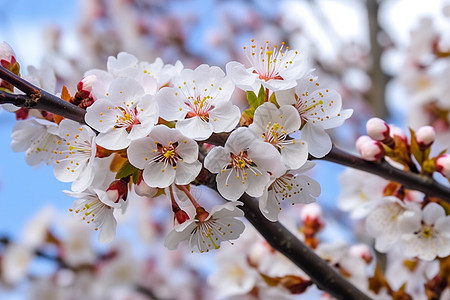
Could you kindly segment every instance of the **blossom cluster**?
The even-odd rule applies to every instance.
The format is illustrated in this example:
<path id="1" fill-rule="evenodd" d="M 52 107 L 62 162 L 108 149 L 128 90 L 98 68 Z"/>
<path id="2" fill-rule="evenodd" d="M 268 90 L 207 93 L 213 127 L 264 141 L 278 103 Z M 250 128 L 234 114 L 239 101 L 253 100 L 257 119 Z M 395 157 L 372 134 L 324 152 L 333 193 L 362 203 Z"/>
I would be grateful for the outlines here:
<path id="1" fill-rule="evenodd" d="M 176 248 L 181 241 L 188 240 L 192 251 L 205 252 L 219 248 L 221 242 L 237 239 L 244 229 L 239 199 L 244 193 L 259 199 L 260 211 L 271 221 L 277 221 L 284 199 L 291 203 L 312 203 L 320 194 L 320 183 L 304 174 L 314 166 L 307 156 L 324 157 L 333 145 L 326 130 L 340 126 L 352 113 L 351 109 L 342 110 L 342 99 L 336 91 L 320 87 L 318 79 L 308 67 L 306 55 L 300 51 L 266 43 L 259 47 L 252 39 L 252 46 L 244 48 L 250 67 L 238 62 L 227 63 L 226 72 L 215 66 L 201 65 L 194 69 L 185 68 L 179 60 L 175 65 L 164 64 L 159 57 L 152 63 L 139 60 L 129 53 L 121 52 L 115 57 L 109 57 L 106 70 L 88 70 L 72 96 L 65 85 L 60 95 L 62 99 L 85 109 L 85 125 L 44 111 L 30 112 L 37 118 L 24 118 L 14 128 L 12 146 L 14 151 L 25 151 L 28 164 L 35 165 L 44 162 L 54 167 L 55 177 L 60 181 L 73 183 L 66 194 L 77 198 L 71 211 L 99 231 L 99 240 L 106 243 L 114 238 L 117 224 L 115 215 L 126 212 L 129 192 L 146 197 L 168 196 L 174 215 L 175 227 L 168 235 L 165 244 L 170 249 Z M 232 202 L 210 208 L 212 203 L 199 204 L 189 185 L 201 183 L 197 176 L 208 171 L 216 175 L 217 189 L 222 197 Z M 237 105 L 233 104 L 235 87 L 246 91 L 249 108 L 242 113 Z M 179 205 L 187 199 L 195 210 L 191 216 Z M 228 136 L 226 143 L 216 147 L 214 137 L 222 134 Z"/>

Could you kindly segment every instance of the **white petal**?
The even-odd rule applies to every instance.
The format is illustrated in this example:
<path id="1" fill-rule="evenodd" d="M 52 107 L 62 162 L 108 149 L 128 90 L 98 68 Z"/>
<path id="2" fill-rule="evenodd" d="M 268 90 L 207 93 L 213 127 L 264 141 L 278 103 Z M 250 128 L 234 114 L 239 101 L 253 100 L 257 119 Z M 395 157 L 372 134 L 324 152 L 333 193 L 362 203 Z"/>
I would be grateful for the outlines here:
<path id="1" fill-rule="evenodd" d="M 281 150 L 281 158 L 283 163 L 290 169 L 297 169 L 301 167 L 307 161 L 308 155 L 308 147 L 307 143 L 300 140 L 294 140 L 297 143 L 285 144 Z"/>
<path id="2" fill-rule="evenodd" d="M 308 150 L 310 154 L 317 158 L 323 157 L 328 154 L 332 147 L 332 143 L 328 133 L 325 132 L 325 130 L 318 126 L 312 124 L 306 123 L 304 127 L 301 132 L 301 136 L 304 141 L 308 143 Z"/>
<path id="3" fill-rule="evenodd" d="M 176 123 L 176 128 L 184 135 L 190 138 L 201 141 L 206 139 L 210 137 L 213 131 L 213 127 L 211 123 L 203 121 L 200 117 L 196 116 L 191 118 L 180 120 Z"/>
<path id="4" fill-rule="evenodd" d="M 436 203 L 432 202 L 428 204 L 427 204 L 423 210 L 423 220 L 425 224 L 430 225 L 434 224 L 436 220 L 440 219 L 445 217 L 445 211 L 443 207 Z"/>
<path id="5" fill-rule="evenodd" d="M 246 70 L 245 66 L 238 62 L 233 61 L 228 63 L 227 62 L 226 69 L 227 75 L 231 77 L 231 78 L 238 87 L 244 90 L 253 90 L 254 88 L 255 82 L 258 77 L 258 75 L 251 72 L 247 69 Z"/>
<path id="6" fill-rule="evenodd" d="M 201 170 L 202 166 L 202 164 L 198 161 L 189 164 L 182 161 L 178 161 L 176 171 L 175 183 L 179 185 L 184 185 L 188 184 L 193 181 L 197 177 Z"/>
<path id="7" fill-rule="evenodd" d="M 229 102 L 222 105 L 211 110 L 209 114 L 210 116 L 210 122 L 213 126 L 213 131 L 217 133 L 224 132 L 228 132 L 234 129 L 238 123 L 240 119 L 241 113 L 239 109 L 236 105 L 233 105 Z"/>
<path id="8" fill-rule="evenodd" d="M 143 175 L 144 180 L 149 186 L 163 188 L 167 187 L 173 183 L 175 179 L 176 172 L 171 165 L 166 166 L 162 163 L 155 162 L 151 162 L 144 168 Z"/>
<path id="9" fill-rule="evenodd" d="M 186 221 L 182 224 L 175 226 L 172 230 L 166 237 L 165 241 L 164 242 L 164 246 L 168 248 L 169 250 L 173 250 L 177 248 L 179 243 L 183 241 L 188 240 L 191 235 L 192 230 L 196 227 L 196 221 L 195 219 L 191 219 Z"/>
<path id="10" fill-rule="evenodd" d="M 227 153 L 224 148 L 220 146 L 217 146 L 209 151 L 204 161 L 204 167 L 212 173 L 217 173 L 221 172 L 222 168 L 229 163 L 230 163 L 230 159 L 228 151 Z"/>
<path id="11" fill-rule="evenodd" d="M 237 178 L 235 170 L 228 169 L 224 172 L 219 172 L 216 177 L 218 191 L 225 199 L 233 201 L 237 200 L 244 193 L 248 186 L 248 181 L 244 181 L 242 184 L 242 180 Z"/>

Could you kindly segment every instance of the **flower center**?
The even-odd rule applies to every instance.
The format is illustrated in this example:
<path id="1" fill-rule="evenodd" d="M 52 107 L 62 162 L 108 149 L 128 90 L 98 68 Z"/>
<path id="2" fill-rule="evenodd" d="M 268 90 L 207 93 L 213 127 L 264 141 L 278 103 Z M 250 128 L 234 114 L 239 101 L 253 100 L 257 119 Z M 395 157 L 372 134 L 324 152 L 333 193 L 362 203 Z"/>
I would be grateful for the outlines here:
<path id="1" fill-rule="evenodd" d="M 424 226 L 426 227 L 423 227 L 422 232 L 422 236 L 426 238 L 430 238 L 433 237 L 433 232 L 434 234 L 433 228 L 428 226 Z"/>
<path id="2" fill-rule="evenodd" d="M 121 128 L 125 127 L 128 133 L 129 132 L 130 132 L 133 126 L 137 124 L 141 124 L 137 117 L 137 110 L 136 108 L 132 109 L 119 107 L 117 108 L 121 111 L 122 115 L 117 115 L 116 124 L 113 129 L 114 130 L 117 128 Z"/>
<path id="3" fill-rule="evenodd" d="M 176 149 L 178 145 L 178 142 L 172 143 L 171 141 L 168 146 L 164 146 L 160 143 L 156 141 L 155 142 L 156 146 L 157 144 L 157 149 L 152 151 L 157 152 L 155 151 L 160 152 L 151 160 L 155 162 L 160 162 L 164 164 L 165 166 L 169 165 L 176 169 L 177 161 L 181 159 L 182 161 L 182 158 L 176 153 Z"/>
<path id="4" fill-rule="evenodd" d="M 255 44 L 252 45 L 250 50 L 246 52 L 248 58 L 251 64 L 255 69 L 254 73 L 259 74 L 259 79 L 267 81 L 272 79 L 281 80 L 285 79 L 280 75 L 283 71 L 291 66 L 294 60 L 298 53 L 297 51 L 293 52 L 288 50 L 289 47 L 286 47 L 286 53 L 283 52 L 284 42 L 280 48 L 276 45 L 274 45 L 272 50 L 269 45 L 269 41 L 266 41 L 266 45 L 258 48 Z M 248 49 L 244 46 L 244 50 Z M 252 38 L 252 44 L 254 41 Z"/>

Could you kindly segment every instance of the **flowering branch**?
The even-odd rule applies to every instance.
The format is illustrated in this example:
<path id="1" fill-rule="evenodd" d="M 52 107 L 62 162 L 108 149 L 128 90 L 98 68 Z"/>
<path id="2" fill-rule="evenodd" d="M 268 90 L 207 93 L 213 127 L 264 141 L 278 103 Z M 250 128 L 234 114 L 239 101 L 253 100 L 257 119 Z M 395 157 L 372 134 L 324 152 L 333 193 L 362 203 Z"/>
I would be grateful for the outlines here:
<path id="1" fill-rule="evenodd" d="M 295 237 L 291 232 L 278 222 L 270 222 L 260 211 L 256 200 L 245 194 L 239 200 L 245 204 L 241 208 L 244 212 L 246 217 L 272 247 L 284 255 L 296 265 L 309 275 L 316 285 L 321 289 L 339 299 L 371 299 L 363 293 L 349 282 L 329 265 L 326 261 L 321 258 L 302 242 Z"/>
<path id="2" fill-rule="evenodd" d="M 321 159 L 343 165 L 357 169 L 377 175 L 389 180 L 395 181 L 400 183 L 407 188 L 420 191 L 430 196 L 437 197 L 449 203 L 450 203 L 450 188 L 447 187 L 440 184 L 430 177 L 403 171 L 392 166 L 386 161 L 382 161 L 381 163 L 371 162 L 362 159 L 358 157 L 337 148 L 333 147 L 327 155 Z M 317 159 L 319 158 L 309 157 L 312 159 Z"/>
<path id="3" fill-rule="evenodd" d="M 84 118 L 85 110 L 72 104 L 67 102 L 60 98 L 37 87 L 25 80 L 9 71 L 0 65 L 0 78 L 7 81 L 20 90 L 24 92 L 27 96 L 21 95 L 15 95 L 1 91 L 0 98 L 0 104 L 10 103 L 20 107 L 39 109 L 53 113 L 76 121 L 85 124 Z"/>

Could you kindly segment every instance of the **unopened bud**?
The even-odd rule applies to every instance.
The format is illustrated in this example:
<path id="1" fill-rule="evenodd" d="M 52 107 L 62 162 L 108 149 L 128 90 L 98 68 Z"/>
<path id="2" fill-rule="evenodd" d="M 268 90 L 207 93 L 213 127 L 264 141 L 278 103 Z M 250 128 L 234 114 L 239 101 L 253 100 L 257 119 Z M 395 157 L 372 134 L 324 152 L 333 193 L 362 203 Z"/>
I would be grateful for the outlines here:
<path id="1" fill-rule="evenodd" d="M 136 193 L 138 196 L 152 198 L 157 195 L 159 189 L 148 186 L 143 179 L 141 174 L 141 176 L 138 182 L 134 187 L 134 189 Z"/>
<path id="2" fill-rule="evenodd" d="M 264 242 L 258 242 L 253 244 L 250 249 L 247 255 L 247 258 L 250 265 L 256 268 L 260 265 L 264 258 L 271 254 L 273 250 L 267 242 L 263 241 Z"/>
<path id="3" fill-rule="evenodd" d="M 432 145 L 435 139 L 436 134 L 434 128 L 431 126 L 423 126 L 418 129 L 416 133 L 416 140 L 421 150 L 423 150 Z"/>
<path id="4" fill-rule="evenodd" d="M 354 256 L 355 257 L 359 257 L 361 258 L 368 264 L 372 261 L 373 257 L 369 247 L 365 244 L 358 244 L 350 247 L 349 251 L 350 255 Z"/>
<path id="5" fill-rule="evenodd" d="M 123 179 L 122 179 L 112 182 L 106 191 L 108 198 L 112 201 L 116 203 L 118 203 L 121 199 L 126 200 L 128 191 L 128 183 Z"/>
<path id="6" fill-rule="evenodd" d="M 0 43 L 0 65 L 8 69 L 10 69 L 10 67 L 16 63 L 16 56 L 13 50 L 10 46 L 10 45 L 5 42 L 1 42 L 3 43 Z"/>
<path id="7" fill-rule="evenodd" d="M 373 139 L 366 135 L 361 135 L 363 136 L 360 136 L 357 140 L 355 144 L 357 149 L 358 149 L 364 144 L 368 142 L 374 141 L 373 140 Z"/>
<path id="8" fill-rule="evenodd" d="M 74 104 L 80 107 L 85 108 L 86 108 L 92 105 L 95 101 L 95 97 L 92 93 L 93 85 L 97 78 L 95 75 L 89 75 L 85 77 L 78 83 L 77 88 L 77 92 L 71 101 Z"/>
<path id="9" fill-rule="evenodd" d="M 376 141 L 371 139 L 369 140 L 363 136 L 362 136 L 356 141 L 357 148 L 361 156 L 364 160 L 371 161 L 376 161 L 384 157 L 384 151 L 379 141 Z"/>
<path id="10" fill-rule="evenodd" d="M 439 156 L 436 161 L 436 170 L 446 177 L 450 180 L 450 155 L 448 154 L 444 154 L 440 156 Z"/>
<path id="11" fill-rule="evenodd" d="M 374 117 L 374 118 L 369 119 L 366 124 L 366 129 L 369 136 L 373 139 L 379 141 L 385 141 L 385 140 L 390 138 L 390 129 L 386 122 L 383 120 L 379 118 Z"/>
<path id="12" fill-rule="evenodd" d="M 323 220 L 322 219 L 322 211 L 321 207 L 318 204 L 314 203 L 313 203 L 305 205 L 302 209 L 301 214 L 301 219 L 303 223 L 314 222 Z"/>
<path id="13" fill-rule="evenodd" d="M 394 125 L 391 124 L 389 125 L 390 129 L 390 133 L 391 137 L 395 137 L 396 136 L 400 138 L 404 141 L 406 142 L 407 140 L 407 138 L 403 130 L 400 128 Z"/>

